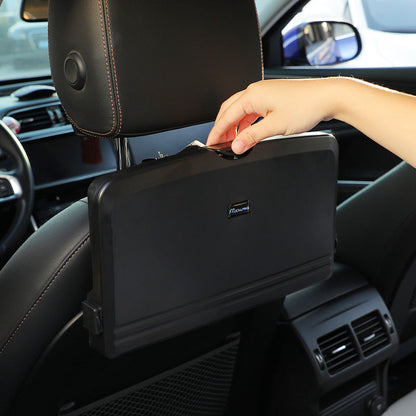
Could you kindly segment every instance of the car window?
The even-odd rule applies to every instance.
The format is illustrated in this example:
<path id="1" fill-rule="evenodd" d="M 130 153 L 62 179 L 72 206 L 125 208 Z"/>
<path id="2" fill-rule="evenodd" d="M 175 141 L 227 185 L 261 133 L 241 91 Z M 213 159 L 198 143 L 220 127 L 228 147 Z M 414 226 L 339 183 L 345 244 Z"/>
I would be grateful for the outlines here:
<path id="1" fill-rule="evenodd" d="M 48 55 L 48 45 L 47 22 L 24 22 L 20 17 L 20 12 L 21 0 L 3 0 L 0 9 L 0 81 L 46 76 L 50 74 Z"/>
<path id="2" fill-rule="evenodd" d="M 416 33 L 416 22 L 415 18 L 416 4 L 415 0 L 397 0 L 393 1 L 389 0 L 379 0 L 376 2 L 373 0 L 362 0 L 365 16 L 368 23 L 368 27 L 374 30 L 381 31 L 401 33 Z"/>
<path id="3" fill-rule="evenodd" d="M 303 66 L 316 67 L 326 63 L 332 66 L 349 68 L 396 67 L 416 66 L 416 0 L 310 0 L 291 20 L 282 31 L 284 60 L 286 66 Z M 294 48 L 302 48 L 300 38 L 304 36 L 304 29 L 307 24 L 316 21 L 333 21 L 351 23 L 358 31 L 362 45 L 362 49 L 358 56 L 340 63 L 335 59 L 329 59 L 325 62 L 316 61 L 308 62 L 290 59 L 294 56 L 299 56 L 299 51 L 295 55 Z M 348 41 L 352 41 L 351 35 Z M 335 43 L 339 43 L 338 38 Z"/>

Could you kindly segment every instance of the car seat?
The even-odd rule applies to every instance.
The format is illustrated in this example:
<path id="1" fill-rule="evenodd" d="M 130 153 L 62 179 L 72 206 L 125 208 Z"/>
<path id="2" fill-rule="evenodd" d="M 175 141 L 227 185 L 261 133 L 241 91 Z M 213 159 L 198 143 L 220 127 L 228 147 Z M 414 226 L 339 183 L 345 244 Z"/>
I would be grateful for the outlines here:
<path id="1" fill-rule="evenodd" d="M 416 402 L 416 390 L 409 393 L 389 406 L 387 410 L 383 414 L 383 416 L 413 416 L 415 412 Z"/>
<path id="2" fill-rule="evenodd" d="M 128 393 L 114 405 L 124 407 L 118 414 L 128 415 L 151 408 L 157 414 L 198 414 L 222 414 L 226 405 L 255 414 L 260 402 L 258 395 L 267 366 L 260 363 L 271 350 L 274 322 L 280 301 L 232 317 L 172 339 L 110 361 L 88 348 L 88 334 L 82 327 L 80 311 L 82 302 L 91 288 L 91 259 L 87 199 L 75 203 L 49 221 L 24 244 L 0 272 L 0 392 L 0 414 L 55 414 L 72 412 L 82 406 L 142 382 L 148 385 L 135 391 L 136 401 Z M 211 1 L 206 3 L 204 19 L 202 23 L 200 5 L 190 1 L 182 2 L 182 8 L 170 2 L 149 2 L 109 1 L 95 2 L 56 0 L 50 2 L 50 59 L 55 85 L 75 128 L 85 134 L 108 138 L 124 135 L 137 135 L 212 120 L 221 102 L 234 92 L 262 77 L 260 38 L 254 3 L 250 0 L 238 2 L 238 18 L 234 18 L 236 2 Z M 235 367 L 237 372 L 249 371 L 250 377 L 238 379 L 229 393 Z M 109 67 L 119 70 L 118 79 L 110 79 Z M 121 40 L 121 28 L 135 28 Z M 100 415 L 115 411 L 100 409 Z M 133 401 L 136 407 L 133 411 L 129 406 Z M 241 358 L 242 366 L 234 365 Z M 120 105 L 114 113 L 116 100 Z M 247 355 L 258 360 L 245 359 Z"/>
<path id="3" fill-rule="evenodd" d="M 397 166 L 370 185 L 342 203 L 337 210 L 337 231 L 338 241 L 336 257 L 336 261 L 349 265 L 362 273 L 379 292 L 390 309 L 402 343 L 407 340 L 409 346 L 416 335 L 416 246 L 414 237 L 416 233 L 416 195 L 413 191 L 416 187 L 416 170 L 403 161 Z"/>
<path id="4" fill-rule="evenodd" d="M 82 327 L 81 304 L 92 287 L 91 254 L 87 199 L 77 202 L 50 220 L 28 239 L 0 272 L 0 414 L 132 415 L 137 414 L 166 415 L 187 415 L 260 414 L 273 357 L 276 318 L 282 301 L 278 299 L 219 320 L 215 319 L 201 327 L 110 360 L 88 347 L 88 334 Z M 180 8 L 176 2 L 134 2 L 127 0 L 88 2 L 84 0 L 51 0 L 49 24 L 50 62 L 55 85 L 63 105 L 76 131 L 108 140 L 115 137 L 120 149 L 120 165 L 128 165 L 126 138 L 212 120 L 223 100 L 233 93 L 262 78 L 261 43 L 255 7 L 252 0 L 199 2 L 183 0 Z"/>

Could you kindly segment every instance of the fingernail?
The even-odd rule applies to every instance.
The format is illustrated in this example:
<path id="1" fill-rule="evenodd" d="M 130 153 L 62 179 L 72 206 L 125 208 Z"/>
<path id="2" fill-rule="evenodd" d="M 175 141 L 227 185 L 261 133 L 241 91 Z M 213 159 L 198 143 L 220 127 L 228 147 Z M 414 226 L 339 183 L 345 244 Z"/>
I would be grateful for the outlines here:
<path id="1" fill-rule="evenodd" d="M 237 154 L 241 154 L 245 152 L 246 148 L 244 143 L 240 140 L 235 140 L 232 144 L 232 148 L 233 152 Z"/>

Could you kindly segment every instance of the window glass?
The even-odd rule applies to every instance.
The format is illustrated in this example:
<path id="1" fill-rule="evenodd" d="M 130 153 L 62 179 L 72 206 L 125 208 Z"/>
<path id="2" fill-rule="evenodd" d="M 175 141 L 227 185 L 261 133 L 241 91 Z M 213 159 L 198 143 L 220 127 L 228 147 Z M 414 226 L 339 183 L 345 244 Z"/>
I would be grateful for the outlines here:
<path id="1" fill-rule="evenodd" d="M 282 31 L 285 66 L 321 67 L 324 63 L 334 67 L 357 68 L 386 67 L 397 67 L 416 66 L 416 0 L 310 0 L 293 18 Z M 350 23 L 357 29 L 362 45 L 362 49 L 358 56 L 350 60 L 328 59 L 324 62 L 320 61 L 312 62 L 312 66 L 301 57 L 305 55 L 303 47 L 305 43 L 304 34 L 304 28 L 308 23 L 317 21 L 333 21 Z M 285 59 L 300 55 L 301 59 Z M 352 36 L 344 43 L 353 41 Z"/>
<path id="2" fill-rule="evenodd" d="M 48 55 L 48 45 L 47 22 L 33 22 L 29 23 L 21 20 L 20 13 L 21 0 L 3 0 L 0 6 L 0 81 L 10 80 L 24 78 L 45 76 L 50 74 Z"/>
<path id="3" fill-rule="evenodd" d="M 416 33 L 416 0 L 376 0 L 362 0 L 367 21 L 369 28 L 380 31 L 403 33 Z"/>

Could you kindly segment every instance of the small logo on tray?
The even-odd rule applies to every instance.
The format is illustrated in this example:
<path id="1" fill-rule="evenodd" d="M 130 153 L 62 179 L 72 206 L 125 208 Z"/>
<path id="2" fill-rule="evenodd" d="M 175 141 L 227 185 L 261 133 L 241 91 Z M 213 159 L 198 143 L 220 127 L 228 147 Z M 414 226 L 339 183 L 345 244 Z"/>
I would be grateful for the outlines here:
<path id="1" fill-rule="evenodd" d="M 248 214 L 250 213 L 250 202 L 248 199 L 247 201 L 243 201 L 238 203 L 230 204 L 228 207 L 228 218 L 232 218 L 238 216 Z"/>

